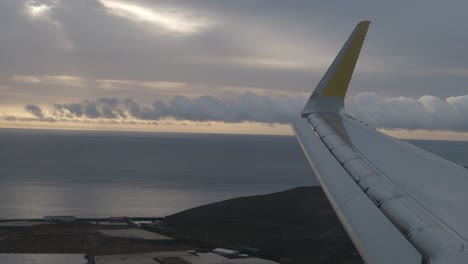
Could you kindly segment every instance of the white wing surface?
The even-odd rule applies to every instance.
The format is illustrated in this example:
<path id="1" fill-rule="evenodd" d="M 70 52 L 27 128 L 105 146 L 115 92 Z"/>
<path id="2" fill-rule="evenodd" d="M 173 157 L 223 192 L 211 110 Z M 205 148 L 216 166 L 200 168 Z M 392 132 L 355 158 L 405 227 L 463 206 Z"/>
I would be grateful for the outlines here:
<path id="1" fill-rule="evenodd" d="M 468 236 L 468 170 L 405 142 L 382 134 L 369 125 L 350 116 L 344 111 L 344 98 L 369 25 L 369 21 L 362 21 L 357 26 L 309 99 L 300 117 L 293 124 L 296 136 L 316 176 L 337 214 L 366 263 L 468 263 L 468 257 L 465 250 Z"/>

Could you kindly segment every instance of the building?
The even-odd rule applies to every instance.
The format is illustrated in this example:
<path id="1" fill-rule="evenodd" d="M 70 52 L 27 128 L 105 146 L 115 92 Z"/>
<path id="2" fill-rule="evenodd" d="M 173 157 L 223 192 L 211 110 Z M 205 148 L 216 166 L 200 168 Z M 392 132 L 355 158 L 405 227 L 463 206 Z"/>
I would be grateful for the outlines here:
<path id="1" fill-rule="evenodd" d="M 230 257 L 235 257 L 239 256 L 239 252 L 234 250 L 227 249 L 221 248 L 215 248 L 213 251 L 213 253 L 223 256 Z"/>

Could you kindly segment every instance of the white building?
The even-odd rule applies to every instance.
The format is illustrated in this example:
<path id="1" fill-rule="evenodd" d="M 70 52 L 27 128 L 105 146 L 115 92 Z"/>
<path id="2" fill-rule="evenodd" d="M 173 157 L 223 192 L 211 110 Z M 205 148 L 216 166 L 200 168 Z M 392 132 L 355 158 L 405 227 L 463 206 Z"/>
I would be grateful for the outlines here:
<path id="1" fill-rule="evenodd" d="M 222 248 L 217 248 L 213 250 L 213 254 L 214 253 L 224 256 L 231 257 L 235 257 L 239 255 L 239 253 L 238 251 Z"/>

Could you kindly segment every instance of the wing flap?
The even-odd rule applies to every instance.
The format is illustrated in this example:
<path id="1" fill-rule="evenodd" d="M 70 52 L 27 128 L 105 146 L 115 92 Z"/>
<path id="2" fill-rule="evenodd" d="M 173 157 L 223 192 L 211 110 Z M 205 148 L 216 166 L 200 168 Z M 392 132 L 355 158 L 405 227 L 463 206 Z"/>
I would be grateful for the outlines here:
<path id="1" fill-rule="evenodd" d="M 421 263 L 421 256 L 396 228 L 369 199 L 362 191 L 356 183 L 344 169 L 340 163 L 336 160 L 317 134 L 308 123 L 308 119 L 302 118 L 297 120 L 293 123 L 293 127 L 298 137 L 300 144 L 324 191 L 341 221 L 360 253 L 367 263 Z"/>

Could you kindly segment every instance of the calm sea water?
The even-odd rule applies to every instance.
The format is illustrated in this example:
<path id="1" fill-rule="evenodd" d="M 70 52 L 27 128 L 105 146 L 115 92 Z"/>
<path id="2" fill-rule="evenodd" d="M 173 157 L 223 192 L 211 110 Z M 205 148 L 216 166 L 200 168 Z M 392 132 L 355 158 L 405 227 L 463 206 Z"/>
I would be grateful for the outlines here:
<path id="1" fill-rule="evenodd" d="M 150 216 L 162 216 L 207 203 L 240 196 L 273 192 L 301 186 L 317 184 L 294 136 L 256 136 L 189 134 L 55 131 L 21 130 L 0 129 L 0 218 L 40 217 L 48 215 L 108 216 L 113 215 Z M 432 141 L 410 141 L 412 143 L 462 165 L 468 165 L 468 142 Z"/>
<path id="2" fill-rule="evenodd" d="M 294 137 L 281 136 L 250 136 L 194 134 L 132 133 L 20 130 L 12 130 L 2 129 L 0 135 L 0 218 L 25 217 L 39 217 L 58 214 L 88 216 L 128 215 L 135 216 L 161 216 L 204 204 L 238 196 L 274 192 L 298 186 L 317 184 Z"/>

